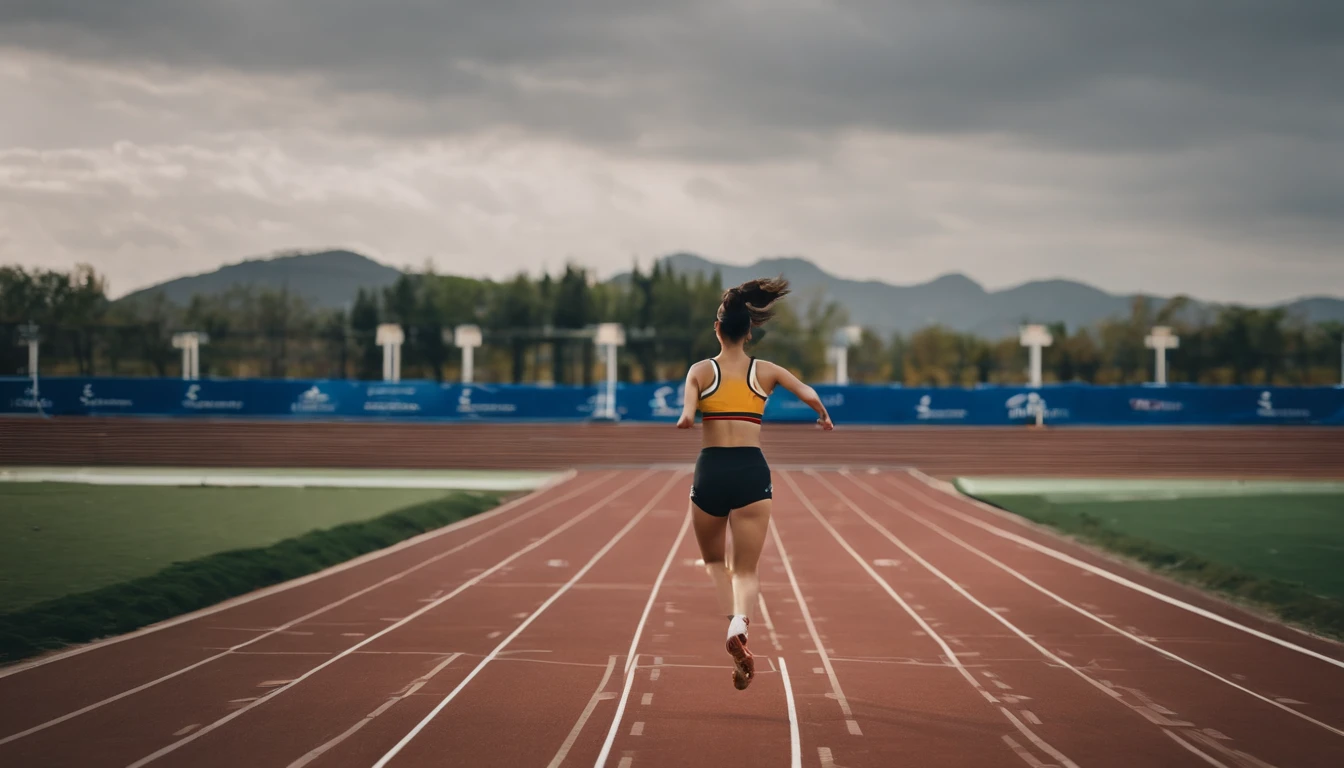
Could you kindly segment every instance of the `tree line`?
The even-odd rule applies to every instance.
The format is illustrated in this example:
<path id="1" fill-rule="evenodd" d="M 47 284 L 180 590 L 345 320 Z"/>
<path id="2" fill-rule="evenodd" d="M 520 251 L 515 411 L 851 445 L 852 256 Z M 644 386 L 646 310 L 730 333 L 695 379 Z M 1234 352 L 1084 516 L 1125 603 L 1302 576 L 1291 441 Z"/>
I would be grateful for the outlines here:
<path id="1" fill-rule="evenodd" d="M 717 352 L 712 326 L 723 286 L 720 275 L 676 273 L 659 263 L 617 281 L 600 281 L 586 268 L 571 264 L 559 273 L 491 281 L 424 272 L 404 274 L 385 290 L 360 290 L 345 310 L 318 309 L 288 290 L 242 285 L 180 305 L 155 292 L 115 301 L 108 300 L 106 279 L 86 265 L 67 271 L 0 266 L 0 333 L 13 339 L 0 345 L 0 376 L 22 373 L 28 360 L 16 337 L 22 322 L 40 325 L 45 375 L 179 376 L 179 353 L 169 344 L 172 332 L 190 330 L 210 335 L 201 355 L 202 376 L 380 379 L 382 351 L 375 343 L 376 326 L 390 321 L 404 326 L 402 379 L 454 380 L 459 377 L 459 352 L 452 344 L 451 329 L 463 323 L 480 325 L 486 339 L 475 360 L 477 381 L 590 384 L 603 373 L 587 329 L 600 322 L 619 322 L 628 330 L 618 375 L 627 382 L 681 379 L 688 364 Z M 1087 327 L 1050 326 L 1056 343 L 1044 352 L 1044 378 L 1050 382 L 1137 383 L 1152 380 L 1153 355 L 1143 342 L 1153 325 L 1170 324 L 1181 338 L 1180 349 L 1168 353 L 1171 382 L 1309 385 L 1339 383 L 1341 323 L 1308 323 L 1281 310 L 1232 306 L 1198 310 L 1184 297 L 1158 305 L 1136 298 L 1128 315 Z M 856 383 L 949 386 L 1023 383 L 1027 356 L 1015 337 L 994 340 L 934 325 L 907 335 L 866 331 L 849 353 L 849 377 Z M 792 296 L 753 343 L 753 351 L 817 382 L 832 373 L 828 349 L 835 333 L 850 322 L 844 308 L 824 295 L 803 293 Z"/>

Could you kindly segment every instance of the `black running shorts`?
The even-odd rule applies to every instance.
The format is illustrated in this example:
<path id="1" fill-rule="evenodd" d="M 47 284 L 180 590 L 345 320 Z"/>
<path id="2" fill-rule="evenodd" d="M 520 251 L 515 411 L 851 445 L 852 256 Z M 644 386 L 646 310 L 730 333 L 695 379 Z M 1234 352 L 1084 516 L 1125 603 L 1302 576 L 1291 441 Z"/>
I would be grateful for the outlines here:
<path id="1" fill-rule="evenodd" d="M 690 496 L 693 502 L 702 510 L 714 516 L 725 517 L 734 509 L 739 509 L 759 501 L 772 498 L 772 481 L 770 469 L 760 448 L 756 447 L 709 447 L 703 449 L 698 457 Z"/>

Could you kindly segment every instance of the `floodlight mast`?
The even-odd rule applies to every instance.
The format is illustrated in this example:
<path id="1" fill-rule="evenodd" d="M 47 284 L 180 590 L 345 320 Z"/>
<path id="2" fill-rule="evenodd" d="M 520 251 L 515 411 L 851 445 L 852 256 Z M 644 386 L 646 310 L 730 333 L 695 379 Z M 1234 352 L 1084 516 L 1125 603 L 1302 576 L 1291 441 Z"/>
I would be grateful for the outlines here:
<path id="1" fill-rule="evenodd" d="M 383 348 L 383 381 L 395 383 L 400 381 L 401 363 L 401 348 L 404 342 L 404 332 L 400 324 L 380 324 L 376 331 L 376 343 Z"/>
<path id="2" fill-rule="evenodd" d="M 1155 326 L 1145 340 L 1145 346 L 1155 352 L 1155 384 L 1159 386 L 1167 386 L 1167 367 L 1166 354 L 1167 350 L 1179 348 L 1179 337 L 1175 335 L 1171 328 L 1166 326 Z"/>
<path id="3" fill-rule="evenodd" d="M 474 379 L 474 349 L 482 346 L 483 337 L 480 328 L 475 325 L 464 324 L 456 327 L 453 333 L 453 342 L 461 351 L 461 379 L 463 384 L 471 384 Z"/>
<path id="4" fill-rule="evenodd" d="M 1020 344 L 1029 349 L 1030 357 L 1029 367 L 1030 383 L 1031 388 L 1040 388 L 1042 384 L 1042 348 L 1053 345 L 1053 338 L 1048 329 L 1043 325 L 1036 324 L 1023 326 L 1020 332 Z"/>
<path id="5" fill-rule="evenodd" d="M 626 343 L 625 328 L 619 323 L 602 323 L 597 326 L 594 336 L 594 343 L 605 351 L 606 363 L 606 390 L 594 409 L 594 418 L 613 421 L 618 420 L 616 404 L 617 380 L 617 350 Z"/>

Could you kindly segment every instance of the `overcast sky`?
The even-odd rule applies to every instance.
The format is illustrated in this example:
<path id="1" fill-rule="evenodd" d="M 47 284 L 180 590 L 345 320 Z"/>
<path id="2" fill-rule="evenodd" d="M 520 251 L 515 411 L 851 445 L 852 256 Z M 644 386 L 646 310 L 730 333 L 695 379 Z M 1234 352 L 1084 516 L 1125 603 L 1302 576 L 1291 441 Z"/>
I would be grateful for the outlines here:
<path id="1" fill-rule="evenodd" d="M 1336 0 L 476 0 L 0 0 L 0 262 L 50 267 L 90 262 L 110 276 L 114 293 L 282 249 L 346 246 L 397 266 L 433 261 L 440 271 L 496 276 L 577 261 L 609 274 L 678 249 L 741 265 L 765 256 L 804 255 L 840 275 L 908 283 L 959 270 L 994 288 L 1050 276 L 1082 279 L 1114 291 L 1187 292 L 1213 299 L 1265 302 L 1310 294 L 1344 294 L 1344 2 Z"/>

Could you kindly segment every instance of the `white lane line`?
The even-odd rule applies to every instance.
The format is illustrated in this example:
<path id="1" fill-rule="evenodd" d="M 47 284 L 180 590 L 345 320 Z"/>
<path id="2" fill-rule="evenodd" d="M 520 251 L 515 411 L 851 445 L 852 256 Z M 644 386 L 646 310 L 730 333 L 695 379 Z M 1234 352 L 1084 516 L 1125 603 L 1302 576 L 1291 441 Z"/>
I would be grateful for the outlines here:
<path id="1" fill-rule="evenodd" d="M 1011 737 L 1010 735 L 1004 734 L 1001 738 L 1010 749 L 1032 768 L 1046 768 L 1046 764 Z"/>
<path id="2" fill-rule="evenodd" d="M 1337 659 L 1244 625 L 1215 613 L 1157 591 L 1057 550 L 988 523 L 928 497 L 922 497 L 930 504 L 941 511 L 985 530 L 995 535 L 1026 547 L 1153 598 L 1216 622 L 1340 668 L 1344 668 L 1344 660 Z M 916 470 L 906 470 L 923 484 L 944 494 L 951 496 L 1002 517 L 1007 513 L 938 485 L 936 480 Z"/>
<path id="3" fill-rule="evenodd" d="M 641 700 L 641 706 L 651 706 L 653 698 L 653 693 L 643 693 Z"/>
<path id="4" fill-rule="evenodd" d="M 822 768 L 838 768 L 835 763 L 831 749 L 827 747 L 818 747 L 818 757 L 821 767 Z"/>
<path id="5" fill-rule="evenodd" d="M 1217 768 L 1229 768 L 1228 766 L 1194 746 L 1174 732 L 1164 728 L 1164 733 L 1186 750 L 1198 756 L 1206 763 Z"/>
<path id="6" fill-rule="evenodd" d="M 574 726 L 550 763 L 547 768 L 560 768 L 599 702 L 614 697 L 615 693 L 607 694 L 605 689 L 610 679 L 615 667 L 617 656 L 611 655 L 600 683 Z"/>
<path id="7" fill-rule="evenodd" d="M 302 768 L 337 746 L 401 701 L 417 692 L 441 671 L 450 665 L 463 654 L 454 653 L 416 680 L 400 694 L 390 697 L 381 705 L 354 724 L 344 732 L 309 752 L 290 764 L 288 768 Z"/>
<path id="8" fill-rule="evenodd" d="M 1035 725 L 1042 725 L 1042 722 L 1038 716 L 1033 712 L 1029 710 L 1022 710 L 1023 717 L 1029 722 Z"/>
<path id="9" fill-rule="evenodd" d="M 688 513 L 664 561 L 652 587 L 647 601 L 635 630 L 626 658 L 625 670 L 627 671 L 632 667 L 640 638 L 656 599 L 657 595 L 673 561 L 676 552 L 680 546 L 690 528 L 691 519 Z M 655 664 L 661 664 L 661 657 L 655 657 Z"/>
<path id="10" fill-rule="evenodd" d="M 691 516 L 687 514 L 684 522 L 670 548 L 649 595 L 633 636 L 626 658 L 626 679 L 618 705 L 602 748 L 594 765 L 601 768 L 609 757 L 628 701 L 637 667 L 639 639 L 663 583 L 677 552 L 680 548 L 691 525 Z M 650 673 L 649 682 L 657 681 L 662 671 L 656 666 Z M 663 662 L 663 657 L 654 657 L 654 664 L 660 666 Z"/>
<path id="11" fill-rule="evenodd" d="M 924 630 L 939 646 L 950 663 L 989 703 L 998 706 L 998 701 L 962 663 L 957 655 L 946 642 L 868 563 L 821 514 L 788 473 L 783 473 L 786 481 L 793 489 L 809 511 L 831 534 L 851 556 Z M 1017 729 L 1033 743 L 1045 743 L 1024 724 L 1005 709 L 999 707 Z M 1046 751 L 1057 759 L 1064 768 L 1077 768 L 1077 764 L 1050 746 Z M 931 569 L 923 559 L 901 543 L 901 548 L 916 561 Z M 871 520 L 851 502 L 837 491 L 837 496 L 862 517 Z"/>
<path id="12" fill-rule="evenodd" d="M 640 721 L 636 721 L 632 726 L 630 733 L 630 735 L 635 737 L 643 735 L 644 726 L 644 722 Z"/>
<path id="13" fill-rule="evenodd" d="M 1344 731 L 1314 718 L 1271 698 L 1258 693 L 1142 638 L 1105 620 L 1058 595 L 1005 564 L 907 508 L 902 504 L 881 494 L 852 475 L 846 475 L 851 481 L 888 505 L 997 567 L 1044 595 L 1107 628 L 1167 658 L 1197 671 L 1283 711 L 1343 737 Z M 1141 711 L 1126 702 L 1114 691 L 1104 686 L 1057 655 L 1049 651 L 1001 616 L 974 598 L 936 569 L 921 559 L 921 563 L 976 604 L 1053 661 L 1069 669 L 1091 684 L 1142 715 Z M 869 523 L 900 547 L 906 546 L 865 513 L 859 512 Z M 822 482 L 833 488 L 823 477 Z"/>
<path id="14" fill-rule="evenodd" d="M 835 672 L 829 655 L 821 639 L 794 572 L 779 531 L 778 518 L 771 520 L 770 530 L 786 574 L 796 598 L 796 602 L 830 683 L 832 691 L 844 717 L 848 720 L 853 720 L 853 713 Z"/>
<path id="15" fill-rule="evenodd" d="M 1071 768 L 1079 768 L 1071 760 L 1053 747 L 1024 724 L 1006 708 L 1000 707 L 1002 714 L 1038 748 L 1055 759 L 1060 761 L 1061 765 Z"/>
<path id="16" fill-rule="evenodd" d="M 602 476 L 555 499 L 543 502 L 533 509 L 521 514 L 450 549 L 435 555 L 369 586 L 352 593 L 223 651 L 150 681 L 17 733 L 0 738 L 0 745 L 17 740 L 70 720 L 158 685 L 216 661 L 275 635 L 285 633 L 293 627 L 341 606 L 461 551 L 495 534 L 576 496 L 606 480 L 608 476 Z M 514 507 L 537 494 L 511 502 Z M 502 511 L 511 505 L 504 505 L 493 512 Z"/>
<path id="17" fill-rule="evenodd" d="M 633 757 L 629 756 L 623 756 L 618 765 L 618 768 L 632 768 L 633 762 Z"/>
<path id="18" fill-rule="evenodd" d="M 467 685 L 517 637 L 585 575 L 640 522 L 662 499 L 673 485 L 681 479 L 681 472 L 674 472 L 654 496 L 618 531 L 559 589 L 526 618 L 507 636 L 426 716 L 375 764 L 373 768 L 384 768 L 436 717 L 448 706 Z M 636 477 L 633 483 L 639 483 L 652 473 L 646 473 Z"/>
<path id="19" fill-rule="evenodd" d="M 338 564 L 326 569 L 224 601 L 209 607 L 154 624 L 129 633 L 101 640 L 40 658 L 0 669 L 0 678 L 6 677 L 169 628 L 242 605 L 313 582 L 472 525 L 491 519 L 530 501 L 562 484 L 567 483 L 578 475 L 577 471 L 569 470 L 537 488 L 531 493 L 495 508 L 387 547 Z"/>
<path id="20" fill-rule="evenodd" d="M 636 477 L 560 525 L 548 533 L 516 551 L 440 598 L 430 603 L 309 670 L 290 683 L 274 690 L 250 704 L 176 742 L 170 744 L 132 764 L 129 768 L 138 768 L 170 753 L 204 735 L 223 726 L 250 710 L 293 688 L 308 678 L 383 636 L 403 626 L 455 597 L 499 570 L 586 519 L 604 506 L 609 499 L 616 498 L 645 479 L 650 473 L 645 473 Z"/>
<path id="21" fill-rule="evenodd" d="M 796 710 L 795 701 L 787 666 L 786 660 L 782 657 L 778 659 L 780 672 L 784 685 L 790 730 L 791 768 L 801 768 L 801 753 L 799 724 Z"/>

